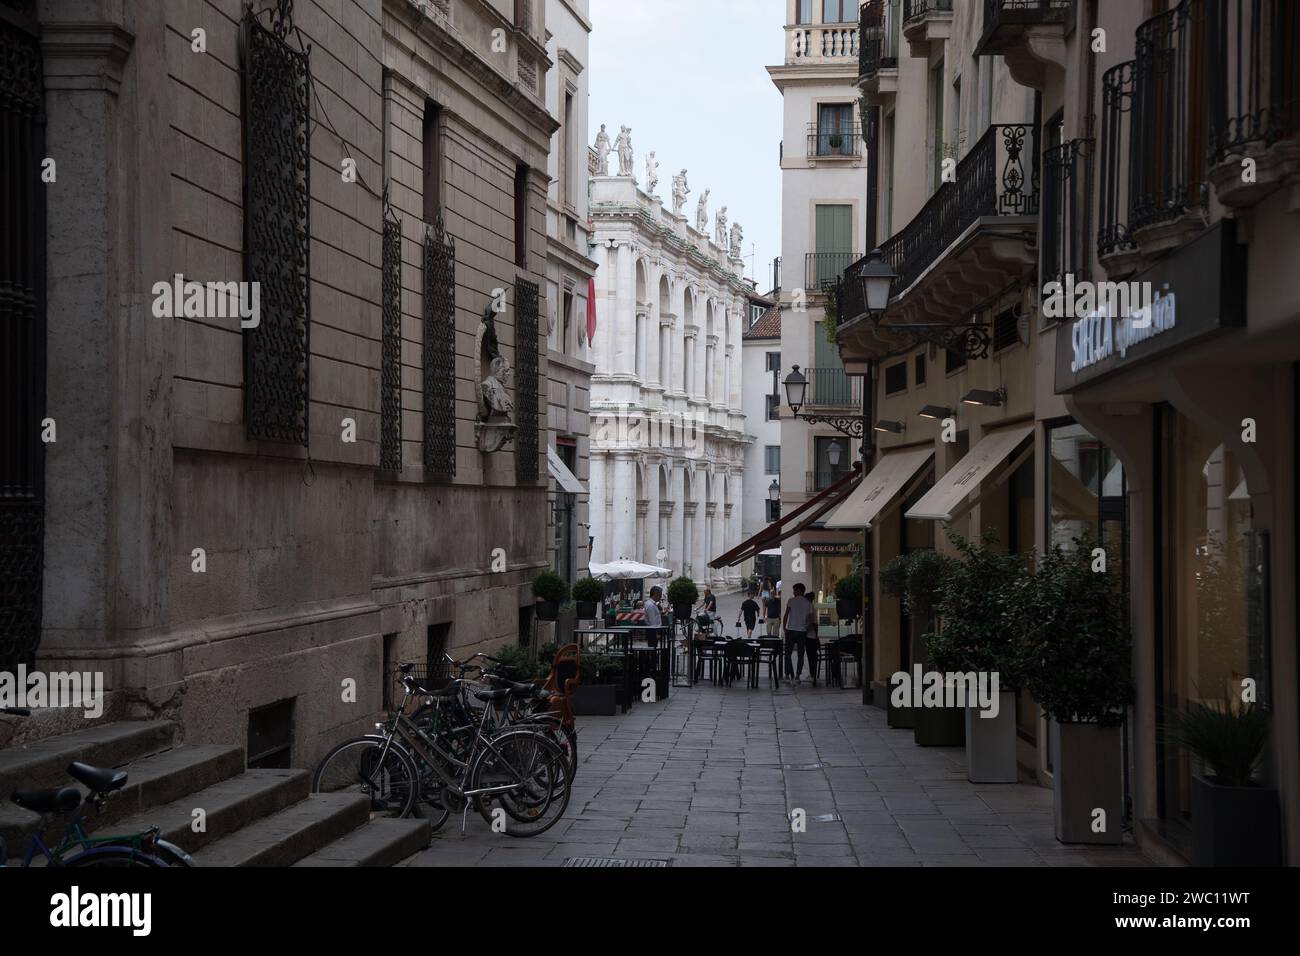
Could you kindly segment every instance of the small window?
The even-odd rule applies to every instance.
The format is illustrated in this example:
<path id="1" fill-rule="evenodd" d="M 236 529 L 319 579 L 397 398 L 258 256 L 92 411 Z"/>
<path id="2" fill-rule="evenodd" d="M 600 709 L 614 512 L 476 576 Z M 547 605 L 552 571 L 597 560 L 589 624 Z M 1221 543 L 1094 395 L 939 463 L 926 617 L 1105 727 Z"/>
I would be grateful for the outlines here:
<path id="1" fill-rule="evenodd" d="M 423 219 L 427 224 L 435 222 L 442 203 L 441 107 L 431 101 L 426 101 L 423 119 Z"/>
<path id="2" fill-rule="evenodd" d="M 923 352 L 915 356 L 915 362 L 914 381 L 917 386 L 924 385 L 926 381 L 926 356 Z"/>
<path id="3" fill-rule="evenodd" d="M 781 365 L 781 352 L 766 352 L 766 371 L 780 371 Z"/>
<path id="4" fill-rule="evenodd" d="M 823 23 L 841 23 L 850 21 L 851 13 L 858 7 L 858 0 L 823 0 Z"/>
<path id="5" fill-rule="evenodd" d="M 949 350 L 945 350 L 945 369 L 946 373 L 951 373 L 965 367 L 967 360 L 963 354 Z"/>
<path id="6" fill-rule="evenodd" d="M 780 471 L 780 446 L 770 446 L 765 446 L 765 475 L 779 475 Z"/>
<path id="7" fill-rule="evenodd" d="M 994 320 L 993 337 L 993 351 L 999 351 L 1013 346 L 1019 342 L 1018 318 L 1014 310 L 1009 309 L 998 315 Z"/>
<path id="8" fill-rule="evenodd" d="M 515 263 L 522 268 L 527 268 L 529 230 L 528 177 L 529 169 L 527 165 L 519 164 L 516 169 L 514 192 L 515 220 Z"/>
<path id="9" fill-rule="evenodd" d="M 767 405 L 766 412 L 766 421 L 778 421 L 780 417 L 779 411 L 780 403 L 780 396 L 775 394 L 765 396 Z"/>
<path id="10" fill-rule="evenodd" d="M 781 505 L 780 501 L 773 501 L 767 498 L 766 502 L 767 510 L 767 519 L 768 523 L 780 520 L 781 514 Z"/>
<path id="11" fill-rule="evenodd" d="M 292 764 L 293 717 L 295 698 L 289 698 L 272 704 L 250 710 L 248 721 L 248 731 L 246 752 L 248 769 L 288 769 Z"/>
<path id="12" fill-rule="evenodd" d="M 450 621 L 426 626 L 426 663 L 432 667 L 440 663 L 449 643 L 451 625 Z"/>
<path id="13" fill-rule="evenodd" d="M 813 0 L 797 0 L 796 22 L 799 24 L 808 24 L 812 22 Z"/>
<path id="14" fill-rule="evenodd" d="M 907 387 L 907 362 L 900 362 L 885 368 L 885 391 L 887 395 L 905 391 Z"/>

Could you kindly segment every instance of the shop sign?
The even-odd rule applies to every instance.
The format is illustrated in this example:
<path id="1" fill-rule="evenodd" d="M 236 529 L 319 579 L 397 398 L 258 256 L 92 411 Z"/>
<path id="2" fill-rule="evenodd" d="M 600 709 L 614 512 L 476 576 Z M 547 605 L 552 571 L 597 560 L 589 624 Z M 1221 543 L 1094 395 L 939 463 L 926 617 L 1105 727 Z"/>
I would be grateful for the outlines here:
<path id="1" fill-rule="evenodd" d="M 1066 322 L 1057 330 L 1055 383 L 1057 394 L 1067 393 L 1091 381 L 1126 368 L 1227 327 L 1245 324 L 1245 247 L 1236 243 L 1235 223 L 1225 219 L 1192 242 L 1153 265 L 1127 285 L 1139 294 L 1097 296 L 1093 308 L 1075 320 Z"/>
<path id="2" fill-rule="evenodd" d="M 810 554 L 824 556 L 849 556 L 854 554 L 857 548 L 856 543 L 804 543 L 803 548 Z"/>

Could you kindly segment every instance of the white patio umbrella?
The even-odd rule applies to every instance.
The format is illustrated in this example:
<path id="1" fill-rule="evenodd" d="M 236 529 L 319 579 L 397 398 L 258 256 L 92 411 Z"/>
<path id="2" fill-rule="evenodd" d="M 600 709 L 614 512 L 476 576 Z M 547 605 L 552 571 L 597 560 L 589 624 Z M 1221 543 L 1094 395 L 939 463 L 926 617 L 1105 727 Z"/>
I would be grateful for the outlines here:
<path id="1" fill-rule="evenodd" d="M 638 562 L 621 559 L 606 564 L 594 563 L 589 564 L 589 573 L 595 580 L 606 581 L 668 577 L 673 573 L 670 569 L 663 568 Z"/>

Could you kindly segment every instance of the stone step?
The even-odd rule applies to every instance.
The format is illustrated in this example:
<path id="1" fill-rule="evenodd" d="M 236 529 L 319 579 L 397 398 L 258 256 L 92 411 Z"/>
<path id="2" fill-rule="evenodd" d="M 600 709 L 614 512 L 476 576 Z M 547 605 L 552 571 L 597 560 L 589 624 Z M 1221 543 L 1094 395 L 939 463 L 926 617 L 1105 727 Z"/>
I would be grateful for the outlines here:
<path id="1" fill-rule="evenodd" d="M 250 824 L 193 855 L 197 866 L 212 867 L 259 866 L 289 866 L 367 823 L 370 817 L 370 800 L 365 795 L 341 793 L 314 793 L 303 800 L 270 816 Z"/>
<path id="2" fill-rule="evenodd" d="M 242 747 L 227 745 L 182 745 L 120 766 L 129 775 L 125 787 L 110 797 L 102 812 L 87 811 L 82 824 L 88 832 L 101 830 L 121 819 L 171 802 L 242 773 L 246 764 Z M 11 853 L 24 846 L 41 821 L 39 815 L 9 803 L 0 805 L 0 834 L 9 844 Z M 59 840 L 67 818 L 52 818 L 43 835 L 47 842 Z M 85 794 L 87 790 L 65 775 L 63 784 L 76 786 Z"/>
<path id="3" fill-rule="evenodd" d="M 6 802 L 14 790 L 70 785 L 72 781 L 66 776 L 66 768 L 73 760 L 103 767 L 118 767 L 143 757 L 170 749 L 175 743 L 176 725 L 168 720 L 153 721 L 125 721 L 109 723 L 89 729 L 43 739 L 33 744 L 0 750 L 0 799 Z"/>
<path id="4" fill-rule="evenodd" d="M 155 826 L 160 828 L 162 838 L 175 844 L 193 855 L 196 851 L 237 833 L 256 821 L 303 801 L 310 793 L 310 773 L 304 770 L 274 769 L 270 770 L 251 770 L 182 797 L 168 804 L 145 810 L 115 823 L 111 829 L 120 832 L 136 832 Z M 204 810 L 205 831 L 196 832 L 192 828 L 195 808 Z"/>
<path id="5" fill-rule="evenodd" d="M 391 866 L 428 848 L 432 833 L 428 820 L 419 819 L 402 819 L 379 817 L 293 864 L 297 866 L 337 867 L 382 867 Z"/>

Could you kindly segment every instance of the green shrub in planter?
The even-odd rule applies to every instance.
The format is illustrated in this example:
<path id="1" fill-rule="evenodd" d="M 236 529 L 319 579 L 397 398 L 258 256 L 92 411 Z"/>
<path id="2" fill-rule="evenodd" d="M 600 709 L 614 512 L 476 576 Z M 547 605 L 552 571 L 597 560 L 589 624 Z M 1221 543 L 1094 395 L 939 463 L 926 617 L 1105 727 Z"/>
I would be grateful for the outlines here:
<path id="1" fill-rule="evenodd" d="M 691 609 L 699 599 L 699 594 L 697 586 L 691 578 L 683 576 L 675 579 L 668 585 L 667 594 L 668 601 L 678 619 L 689 618 Z M 683 608 L 686 614 L 681 613 Z"/>
<path id="2" fill-rule="evenodd" d="M 517 681 L 525 681 L 533 675 L 534 666 L 527 649 L 518 645 L 508 645 L 493 652 L 491 656 L 495 657 L 500 663 L 493 668 L 494 672 L 507 679 Z"/>
<path id="3" fill-rule="evenodd" d="M 556 620 L 558 616 L 559 606 L 569 599 L 569 586 L 560 576 L 551 571 L 542 571 L 534 577 L 531 583 L 532 592 L 541 605 L 538 609 L 538 617 L 542 620 Z"/>
<path id="4" fill-rule="evenodd" d="M 1132 701 L 1133 687 L 1130 674 L 1131 642 L 1124 600 L 1112 571 L 1093 571 L 1094 538 L 1084 535 L 1069 552 L 1058 545 L 1041 557 L 1037 571 L 1025 588 L 1021 607 L 1025 616 L 1024 638 L 1018 666 L 1019 677 L 1045 712 L 1059 722 L 1083 722 L 1115 727 L 1124 721 L 1126 707 Z"/>
<path id="5" fill-rule="evenodd" d="M 941 586 L 952 559 L 934 550 L 926 549 L 899 555 L 884 566 L 879 574 L 883 592 L 902 600 L 905 611 L 911 616 L 927 621 L 932 619 L 939 596 Z"/>
<path id="6" fill-rule="evenodd" d="M 572 588 L 572 596 L 576 604 L 577 617 L 582 620 L 594 619 L 596 615 L 596 608 L 605 595 L 605 586 L 587 575 L 575 582 Z"/>

